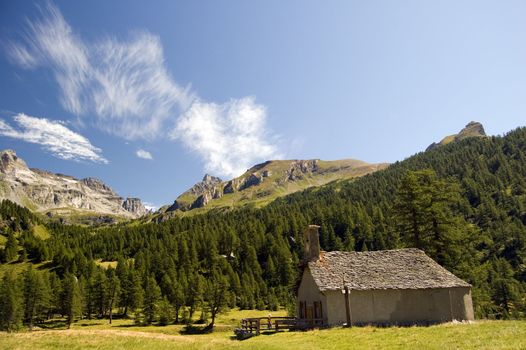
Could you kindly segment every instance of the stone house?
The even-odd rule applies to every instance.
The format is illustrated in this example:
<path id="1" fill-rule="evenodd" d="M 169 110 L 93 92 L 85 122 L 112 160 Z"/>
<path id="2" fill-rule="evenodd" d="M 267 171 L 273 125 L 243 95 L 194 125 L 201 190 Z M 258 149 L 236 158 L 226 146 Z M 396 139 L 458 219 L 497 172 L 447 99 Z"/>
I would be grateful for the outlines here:
<path id="1" fill-rule="evenodd" d="M 396 324 L 400 325 L 421 324 L 428 324 L 458 320 L 474 320 L 471 293 L 471 285 L 460 279 L 442 267 L 420 250 L 414 248 L 380 251 L 362 252 L 320 251 L 318 233 L 318 226 L 310 225 L 305 234 L 305 257 L 303 273 L 297 292 L 297 315 L 304 322 L 311 326 L 321 326 L 373 324 Z"/>

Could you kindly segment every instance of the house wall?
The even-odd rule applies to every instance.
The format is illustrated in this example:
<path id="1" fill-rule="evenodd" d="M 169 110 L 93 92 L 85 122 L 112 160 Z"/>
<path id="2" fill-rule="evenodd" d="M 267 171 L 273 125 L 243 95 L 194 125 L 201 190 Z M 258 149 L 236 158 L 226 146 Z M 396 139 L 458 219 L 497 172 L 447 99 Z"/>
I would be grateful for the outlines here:
<path id="1" fill-rule="evenodd" d="M 303 273 L 301 282 L 298 290 L 297 295 L 296 315 L 299 316 L 300 314 L 299 306 L 300 302 L 307 302 L 307 306 L 313 306 L 313 303 L 321 301 L 322 305 L 322 311 L 324 322 L 324 324 L 327 324 L 327 306 L 327 299 L 325 295 L 320 292 L 318 287 L 315 282 L 310 272 L 309 268 L 306 268 Z"/>
<path id="2" fill-rule="evenodd" d="M 390 324 L 404 324 L 444 322 L 454 320 L 474 320 L 470 288 L 456 288 L 425 289 L 415 290 L 384 290 L 350 291 L 350 299 L 351 319 L 353 324 L 383 323 Z M 340 291 L 326 291 L 327 325 L 340 325 L 346 322 L 345 295 Z"/>

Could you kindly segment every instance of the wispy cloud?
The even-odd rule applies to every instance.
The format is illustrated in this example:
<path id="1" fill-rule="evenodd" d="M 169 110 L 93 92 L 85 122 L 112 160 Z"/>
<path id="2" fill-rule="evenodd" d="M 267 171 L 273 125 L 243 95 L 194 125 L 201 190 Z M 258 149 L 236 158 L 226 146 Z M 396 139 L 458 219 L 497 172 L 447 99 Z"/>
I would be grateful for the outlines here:
<path id="1" fill-rule="evenodd" d="M 27 21 L 27 30 L 22 36 L 23 40 L 19 43 L 11 43 L 7 45 L 7 52 L 12 62 L 20 64 L 23 68 L 35 68 L 41 66 L 48 66 L 52 67 L 55 78 L 61 89 L 61 103 L 65 109 L 77 115 L 84 114 L 86 110 L 84 89 L 90 84 L 91 72 L 92 68 L 87 55 L 88 50 L 81 40 L 75 36 L 71 28 L 57 8 L 49 3 L 42 8 L 42 16 L 34 21 Z"/>
<path id="2" fill-rule="evenodd" d="M 44 149 L 48 151 L 58 158 L 69 160 L 84 160 L 101 163 L 109 163 L 101 154 L 101 149 L 92 145 L 88 139 L 66 127 L 62 122 L 41 118 L 34 117 L 23 114 L 19 114 L 14 117 L 17 127 L 13 127 L 0 118 L 0 136 L 13 138 L 40 145 Z"/>
<path id="3" fill-rule="evenodd" d="M 265 108 L 250 97 L 232 100 L 222 104 L 202 100 L 188 89 L 175 82 L 167 68 L 160 38 L 146 31 L 136 32 L 126 40 L 110 37 L 88 42 L 76 34 L 56 7 L 49 3 L 42 7 L 41 17 L 28 21 L 26 30 L 21 39 L 7 44 L 6 49 L 11 61 L 26 69 L 34 69 L 40 67 L 50 68 L 61 91 L 60 101 L 64 109 L 76 115 L 80 121 L 96 126 L 100 129 L 128 140 L 144 139 L 153 140 L 165 138 L 178 139 L 202 157 L 206 169 L 219 175 L 238 175 L 254 161 L 278 156 L 277 147 L 268 141 Z"/>
<path id="4" fill-rule="evenodd" d="M 180 138 L 189 148 L 198 153 L 205 159 L 206 170 L 216 174 L 230 176 L 239 176 L 257 160 L 262 159 L 279 158 L 277 147 L 272 144 L 273 137 L 269 136 L 265 131 L 266 109 L 261 105 L 256 104 L 253 97 L 249 97 L 239 100 L 235 100 L 222 104 L 208 103 L 197 100 L 184 115 L 180 118 L 171 137 L 175 139 Z"/>
<path id="5" fill-rule="evenodd" d="M 142 149 L 140 149 L 136 151 L 136 156 L 143 159 L 152 160 L 153 158 L 150 152 L 147 151 Z"/>
<path id="6" fill-rule="evenodd" d="M 106 131 L 130 140 L 142 138 L 151 139 L 162 133 L 164 122 L 189 105 L 192 97 L 188 90 L 175 83 L 165 67 L 163 50 L 159 37 L 146 32 L 134 33 L 127 41 L 109 37 L 95 42 L 87 42 L 75 34 L 58 9 L 49 3 L 42 8 L 40 17 L 32 21 L 28 20 L 28 25 L 21 41 L 9 43 L 6 48 L 11 61 L 25 68 L 47 67 L 53 71 L 55 79 L 61 91 L 60 101 L 64 109 L 80 117 L 96 116 L 95 124 Z"/>
<path id="7" fill-rule="evenodd" d="M 150 139 L 162 135 L 166 121 L 175 116 L 182 110 L 186 109 L 191 102 L 192 96 L 188 89 L 184 89 L 173 81 L 164 64 L 164 54 L 159 37 L 144 32 L 134 35 L 130 41 L 119 41 L 113 38 L 95 45 L 98 64 L 93 71 L 93 76 L 96 83 L 92 90 L 93 102 L 102 127 L 108 125 L 113 128 L 111 132 L 129 139 L 145 138 Z"/>

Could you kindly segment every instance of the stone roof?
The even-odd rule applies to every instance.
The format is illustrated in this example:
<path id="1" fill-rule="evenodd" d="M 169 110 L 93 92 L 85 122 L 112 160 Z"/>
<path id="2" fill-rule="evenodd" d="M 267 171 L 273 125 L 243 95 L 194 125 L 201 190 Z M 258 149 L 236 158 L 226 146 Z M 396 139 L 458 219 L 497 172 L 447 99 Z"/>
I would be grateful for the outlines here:
<path id="1" fill-rule="evenodd" d="M 350 290 L 393 289 L 422 289 L 460 287 L 469 287 L 471 286 L 442 267 L 422 251 L 414 248 L 391 250 L 364 252 L 344 252 L 340 251 L 322 252 L 319 260 L 309 262 L 308 266 L 315 281 L 320 291 L 335 290 L 342 290 L 345 283 Z"/>

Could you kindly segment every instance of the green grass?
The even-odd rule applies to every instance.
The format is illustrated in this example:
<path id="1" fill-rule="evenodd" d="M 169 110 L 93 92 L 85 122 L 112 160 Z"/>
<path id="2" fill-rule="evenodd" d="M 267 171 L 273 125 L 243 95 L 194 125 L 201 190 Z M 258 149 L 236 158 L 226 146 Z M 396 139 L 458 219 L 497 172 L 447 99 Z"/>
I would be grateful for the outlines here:
<path id="1" fill-rule="evenodd" d="M 94 262 L 99 266 L 105 269 L 112 268 L 116 268 L 118 262 L 116 261 L 102 261 L 102 259 L 98 259 Z"/>
<path id="2" fill-rule="evenodd" d="M 0 264 L 0 278 L 4 276 L 4 274 L 8 271 L 12 271 L 16 274 L 19 274 L 26 270 L 31 263 L 29 262 L 12 262 L 10 263 L 6 263 Z"/>
<path id="3" fill-rule="evenodd" d="M 33 227 L 33 229 L 34 235 L 39 238 L 45 240 L 50 238 L 51 236 L 51 235 L 47 229 L 42 225 L 37 225 Z"/>
<path id="4" fill-rule="evenodd" d="M 443 138 L 439 143 L 439 145 L 445 145 L 450 143 L 454 141 L 456 136 L 456 134 L 454 135 L 450 135 Z"/>
<path id="5" fill-rule="evenodd" d="M 45 268 L 47 263 L 49 263 L 49 261 L 47 262 L 43 262 L 35 264 L 29 261 L 21 262 L 15 261 L 13 262 L 0 264 L 0 278 L 2 278 L 7 271 L 11 271 L 18 275 L 26 271 L 30 264 L 31 265 L 32 265 L 34 269 L 38 269 Z M 1 346 L 0 349 L 1 350 Z"/>
<path id="6" fill-rule="evenodd" d="M 232 331 L 242 317 L 266 317 L 270 311 L 234 310 L 219 317 L 217 331 L 211 334 L 199 335 L 180 335 L 182 325 L 172 325 L 164 327 L 153 326 L 145 327 L 135 326 L 131 320 L 115 320 L 110 327 L 107 320 L 82 320 L 75 323 L 70 330 L 42 330 L 9 334 L 0 332 L 0 349 L 24 350 L 47 349 L 96 349 L 101 350 L 132 349 L 144 350 L 165 349 L 261 349 L 300 349 L 304 350 L 325 349 L 436 349 L 440 350 L 455 349 L 526 349 L 526 321 L 479 321 L 469 324 L 445 324 L 428 327 L 399 327 L 381 328 L 371 327 L 337 328 L 299 332 L 283 332 L 275 334 L 266 334 L 243 341 L 234 340 Z M 273 316 L 284 315 L 284 311 L 271 312 Z"/>

